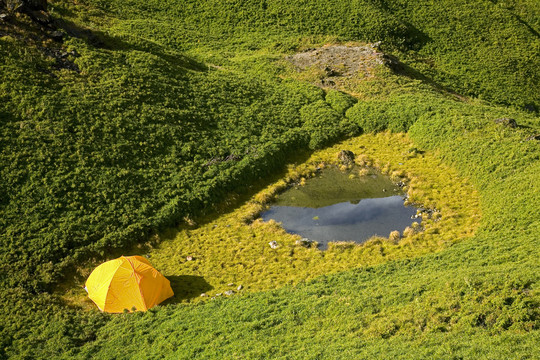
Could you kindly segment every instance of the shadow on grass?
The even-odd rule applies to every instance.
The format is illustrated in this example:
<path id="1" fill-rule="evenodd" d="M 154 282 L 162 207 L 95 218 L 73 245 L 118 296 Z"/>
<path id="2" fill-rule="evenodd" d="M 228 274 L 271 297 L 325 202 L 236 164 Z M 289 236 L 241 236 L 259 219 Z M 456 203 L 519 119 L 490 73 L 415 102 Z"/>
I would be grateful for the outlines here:
<path id="1" fill-rule="evenodd" d="M 169 278 L 171 287 L 174 293 L 174 296 L 165 301 L 164 304 L 172 304 L 198 297 L 203 293 L 213 289 L 213 288 L 204 278 L 200 276 L 188 275 L 180 275 L 178 276 L 167 276 L 167 280 Z"/>
<path id="2" fill-rule="evenodd" d="M 399 60 L 396 56 L 390 55 L 385 55 L 388 67 L 396 74 L 407 77 L 414 80 L 419 80 L 426 84 L 430 86 L 436 91 L 440 93 L 448 95 L 452 95 L 455 99 L 461 101 L 465 101 L 466 97 L 458 93 L 453 89 L 449 87 L 443 85 L 437 82 L 432 78 L 426 75 L 412 66 L 409 65 Z"/>
<path id="3" fill-rule="evenodd" d="M 140 38 L 116 37 L 99 30 L 94 30 L 84 27 L 66 19 L 54 19 L 54 25 L 60 29 L 64 30 L 68 36 L 80 39 L 84 41 L 88 44 L 94 47 L 113 51 L 124 50 L 132 50 L 151 53 L 162 58 L 171 64 L 179 67 L 184 70 L 199 71 L 204 71 L 208 70 L 207 66 L 181 54 L 168 53 L 162 46 Z"/>
<path id="4" fill-rule="evenodd" d="M 279 180 L 284 178 L 288 171 L 287 165 L 305 163 L 314 151 L 307 149 L 299 149 L 294 153 L 289 153 L 287 160 L 283 160 L 282 165 L 270 166 L 268 170 L 259 177 L 252 180 L 250 179 L 236 186 L 230 186 L 219 191 L 221 200 L 209 207 L 201 209 L 198 212 L 192 219 L 194 222 L 190 224 L 179 218 L 177 223 L 166 227 L 159 231 L 160 238 L 159 242 L 150 244 L 154 247 L 158 247 L 163 242 L 174 239 L 180 231 L 187 229 L 195 229 L 217 220 L 218 218 L 234 212 L 251 199 L 256 194 L 265 188 Z M 141 248 L 138 253 L 146 253 L 150 251 L 150 248 Z M 334 144 L 343 140 L 343 138 L 335 140 Z"/>

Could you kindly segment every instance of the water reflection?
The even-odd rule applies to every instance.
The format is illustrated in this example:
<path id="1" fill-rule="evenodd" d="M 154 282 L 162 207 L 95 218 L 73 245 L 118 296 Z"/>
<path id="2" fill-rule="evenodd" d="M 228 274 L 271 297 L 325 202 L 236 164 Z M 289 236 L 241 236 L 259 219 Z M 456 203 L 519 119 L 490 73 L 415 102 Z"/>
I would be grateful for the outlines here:
<path id="1" fill-rule="evenodd" d="M 344 173 L 336 169 L 324 170 L 318 178 L 308 180 L 306 186 L 291 188 L 279 196 L 275 205 L 261 215 L 264 221 L 272 219 L 282 223 L 283 228 L 287 231 L 318 242 L 321 249 L 327 248 L 327 244 L 332 241 L 353 241 L 361 244 L 374 235 L 388 237 L 389 233 L 395 230 L 402 231 L 412 224 L 411 216 L 416 214 L 415 207 L 404 207 L 404 198 L 391 182 L 389 179 L 379 174 L 373 174 L 367 177 L 353 179 L 349 178 L 351 172 Z M 388 189 L 392 189 L 393 195 L 388 197 Z"/>
<path id="2" fill-rule="evenodd" d="M 330 241 L 352 241 L 360 243 L 365 241 L 374 235 L 387 237 L 392 230 L 402 230 L 411 225 L 411 216 L 416 213 L 416 209 L 412 207 L 404 207 L 402 196 L 398 195 L 384 198 L 364 199 L 356 204 L 344 202 L 320 208 L 295 207 L 291 206 L 274 206 L 262 214 L 262 218 L 266 221 L 272 219 L 282 223 L 283 228 L 290 233 L 297 234 L 319 242 L 321 249 L 325 249 Z"/>

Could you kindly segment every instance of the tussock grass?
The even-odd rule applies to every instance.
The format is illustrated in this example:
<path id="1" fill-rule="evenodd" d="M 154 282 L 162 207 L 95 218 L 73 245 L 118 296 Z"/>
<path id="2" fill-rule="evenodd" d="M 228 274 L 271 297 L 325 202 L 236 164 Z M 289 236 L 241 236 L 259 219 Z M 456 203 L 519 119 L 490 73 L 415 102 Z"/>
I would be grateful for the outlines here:
<path id="1" fill-rule="evenodd" d="M 289 284 L 295 284 L 325 274 L 372 265 L 391 260 L 416 256 L 443 249 L 472 236 L 480 224 L 481 211 L 477 192 L 467 179 L 463 178 L 453 169 L 441 163 L 439 159 L 429 152 L 411 158 L 407 150 L 414 145 L 406 135 L 387 133 L 365 135 L 345 141 L 327 149 L 315 152 L 305 163 L 290 165 L 283 178 L 261 190 L 248 201 L 218 217 L 196 219 L 195 223 L 200 225 L 186 225 L 162 238 L 161 243 L 147 254 L 152 263 L 167 276 L 199 276 L 213 288 L 202 291 L 211 297 L 227 290 L 230 283 L 243 285 L 242 293 L 273 289 Z M 308 178 L 315 175 L 317 166 L 336 164 L 337 154 L 342 149 L 352 150 L 356 155 L 359 163 L 384 164 L 384 169 L 400 180 L 406 179 L 409 185 L 407 191 L 409 198 L 416 203 L 439 210 L 441 217 L 437 221 L 421 218 L 423 231 L 409 231 L 401 240 L 397 234 L 390 234 L 390 239 L 376 238 L 363 245 L 351 243 L 332 243 L 326 251 L 300 246 L 295 243 L 301 237 L 288 234 L 274 220 L 264 224 L 259 218 L 251 222 L 273 197 L 293 182 L 301 184 Z M 197 301 L 203 299 L 196 294 L 177 291 L 176 301 Z M 273 250 L 268 244 L 275 240 L 280 246 Z M 193 261 L 185 260 L 192 255 Z"/>

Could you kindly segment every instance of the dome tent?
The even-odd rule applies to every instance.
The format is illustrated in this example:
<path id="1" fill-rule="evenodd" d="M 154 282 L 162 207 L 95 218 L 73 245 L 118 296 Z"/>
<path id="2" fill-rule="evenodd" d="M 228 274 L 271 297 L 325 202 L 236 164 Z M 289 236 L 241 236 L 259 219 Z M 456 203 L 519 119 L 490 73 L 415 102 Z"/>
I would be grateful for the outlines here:
<path id="1" fill-rule="evenodd" d="M 95 268 L 88 278 L 85 285 L 89 297 L 98 307 L 102 312 L 119 313 L 126 311 L 145 311 L 174 295 L 169 282 L 162 274 L 152 267 L 148 260 L 140 256 L 122 257 L 104 263 Z"/>

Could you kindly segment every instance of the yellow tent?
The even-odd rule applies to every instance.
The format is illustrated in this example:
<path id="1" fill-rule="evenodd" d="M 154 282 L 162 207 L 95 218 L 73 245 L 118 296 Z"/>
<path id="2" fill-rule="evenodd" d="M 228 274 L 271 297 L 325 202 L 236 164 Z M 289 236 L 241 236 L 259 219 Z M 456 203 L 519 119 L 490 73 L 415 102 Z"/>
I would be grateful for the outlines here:
<path id="1" fill-rule="evenodd" d="M 133 256 L 125 257 L 123 256 L 117 259 L 106 262 L 98 266 L 90 275 L 86 282 L 86 288 L 89 298 L 98 306 L 101 311 L 116 313 L 122 312 L 126 309 L 131 312 L 133 308 L 139 311 L 145 311 L 174 295 L 169 282 L 164 276 L 151 266 L 148 260 L 140 256 Z"/>

